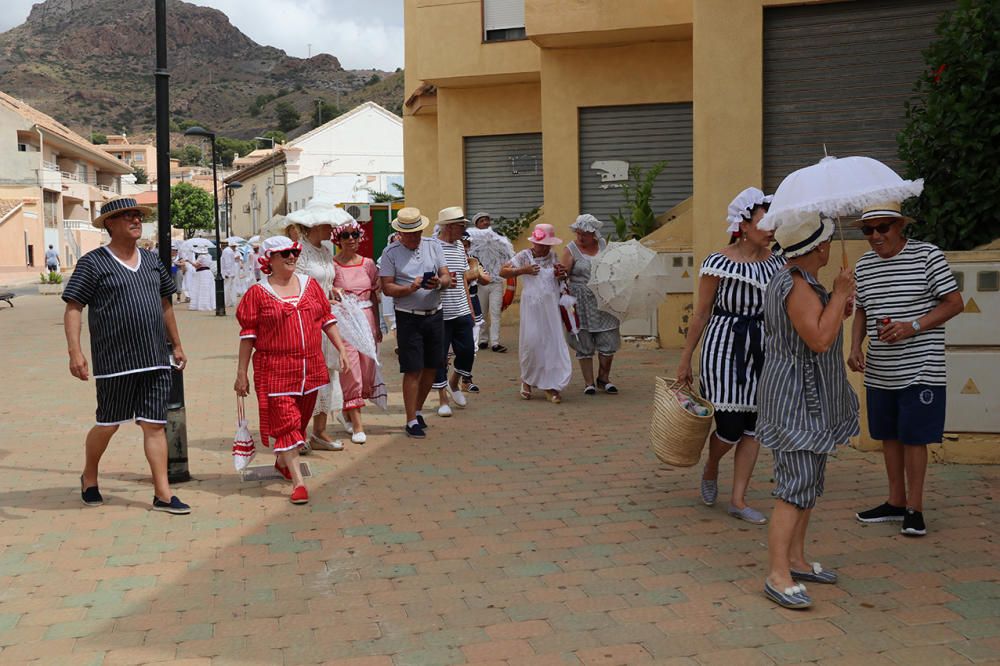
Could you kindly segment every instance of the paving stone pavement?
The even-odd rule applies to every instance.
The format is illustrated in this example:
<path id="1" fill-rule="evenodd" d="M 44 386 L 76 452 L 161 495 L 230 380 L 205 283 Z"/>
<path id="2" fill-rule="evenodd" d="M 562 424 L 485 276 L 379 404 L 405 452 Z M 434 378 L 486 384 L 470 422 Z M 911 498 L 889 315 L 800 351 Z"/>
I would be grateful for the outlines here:
<path id="1" fill-rule="evenodd" d="M 697 492 L 699 469 L 668 469 L 655 461 L 646 440 L 652 378 L 677 359 L 669 352 L 626 348 L 614 368 L 621 396 L 583 396 L 578 378 L 561 405 L 517 399 L 517 354 L 481 353 L 475 376 L 484 390 L 448 420 L 429 415 L 429 438 L 420 442 L 400 436 L 400 396 L 394 391 L 389 415 L 369 415 L 369 444 L 312 455 L 311 504 L 292 507 L 282 482 L 240 483 L 228 453 L 234 428 L 233 378 L 237 351 L 235 320 L 180 309 L 179 322 L 191 366 L 185 373 L 192 481 L 176 490 L 195 510 L 188 518 L 149 512 L 151 492 L 137 427 L 123 426 L 107 454 L 100 481 L 107 505 L 88 509 L 78 501 L 83 435 L 92 422 L 94 385 L 73 379 L 67 372 L 59 300 L 31 295 L 0 311 L 4 394 L 0 404 L 0 465 L 6 475 L 0 491 L 0 664 L 332 664 L 359 666 L 442 664 L 836 664 L 840 665 L 1000 663 L 1000 573 L 997 523 L 1000 468 L 934 465 L 928 481 L 928 537 L 912 540 L 897 535 L 898 526 L 859 526 L 852 514 L 884 499 L 880 458 L 846 449 L 828 465 L 827 490 L 812 521 L 810 555 L 842 574 L 839 586 L 810 586 L 817 604 L 804 613 L 778 609 L 760 594 L 766 563 L 766 529 L 734 521 L 723 508 L 701 506 Z M 770 511 L 770 455 L 764 452 L 750 494 L 753 504 Z M 399 386 L 390 352 L 385 361 L 392 391 Z M 728 483 L 732 463 L 723 464 L 722 488 Z"/>

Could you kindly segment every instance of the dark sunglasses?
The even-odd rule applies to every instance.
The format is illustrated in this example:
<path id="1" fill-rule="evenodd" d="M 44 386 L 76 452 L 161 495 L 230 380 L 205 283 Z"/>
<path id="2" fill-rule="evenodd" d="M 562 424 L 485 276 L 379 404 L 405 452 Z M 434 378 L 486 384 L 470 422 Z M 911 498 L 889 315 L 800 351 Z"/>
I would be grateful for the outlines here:
<path id="1" fill-rule="evenodd" d="M 339 234 L 339 239 L 356 238 L 354 239 L 360 238 L 361 234 L 359 231 L 354 231 L 346 232 L 346 231 Z"/>
<path id="2" fill-rule="evenodd" d="M 886 222 L 876 225 L 865 225 L 861 227 L 862 233 L 866 236 L 871 236 L 876 230 L 880 234 L 884 235 L 892 228 L 895 223 L 894 221 L 892 222 Z"/>
<path id="3" fill-rule="evenodd" d="M 299 248 L 291 248 L 277 251 L 274 253 L 278 254 L 284 258 L 294 257 L 296 258 L 300 255 L 301 251 Z"/>

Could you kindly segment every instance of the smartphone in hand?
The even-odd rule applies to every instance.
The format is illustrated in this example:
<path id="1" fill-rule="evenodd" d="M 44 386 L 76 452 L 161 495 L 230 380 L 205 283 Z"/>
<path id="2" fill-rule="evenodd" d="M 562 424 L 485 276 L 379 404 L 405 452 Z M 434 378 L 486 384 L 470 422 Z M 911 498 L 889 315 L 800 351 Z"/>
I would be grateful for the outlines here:
<path id="1" fill-rule="evenodd" d="M 433 271 L 424 271 L 421 287 L 427 289 L 432 288 L 427 286 L 427 282 L 435 277 L 436 273 Z"/>

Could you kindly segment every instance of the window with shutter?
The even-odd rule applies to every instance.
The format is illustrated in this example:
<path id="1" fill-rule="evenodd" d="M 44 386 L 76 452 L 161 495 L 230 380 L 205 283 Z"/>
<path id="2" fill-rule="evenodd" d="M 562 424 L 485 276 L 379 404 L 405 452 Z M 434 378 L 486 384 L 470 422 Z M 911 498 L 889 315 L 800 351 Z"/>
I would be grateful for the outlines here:
<path id="1" fill-rule="evenodd" d="M 526 37 L 524 0 L 483 0 L 484 41 L 489 42 L 523 39 Z"/>

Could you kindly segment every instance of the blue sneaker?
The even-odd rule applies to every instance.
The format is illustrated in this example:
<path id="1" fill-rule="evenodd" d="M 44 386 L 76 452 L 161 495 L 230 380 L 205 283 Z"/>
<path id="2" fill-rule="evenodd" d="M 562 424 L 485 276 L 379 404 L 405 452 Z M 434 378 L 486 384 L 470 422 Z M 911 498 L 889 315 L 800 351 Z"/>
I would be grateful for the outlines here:
<path id="1" fill-rule="evenodd" d="M 764 592 L 765 596 L 784 608 L 793 609 L 804 609 L 812 606 L 812 601 L 806 591 L 805 585 L 798 584 L 780 591 L 765 580 Z"/>
<path id="2" fill-rule="evenodd" d="M 81 484 L 81 498 L 83 503 L 88 506 L 99 506 L 103 504 L 103 498 L 97 485 L 85 488 L 83 486 L 84 483 L 82 474 L 80 478 Z"/>
<path id="3" fill-rule="evenodd" d="M 405 428 L 405 432 L 407 436 L 413 438 L 422 439 L 426 437 L 424 430 L 419 423 L 412 426 L 408 424 Z"/>
<path id="4" fill-rule="evenodd" d="M 190 506 L 180 501 L 178 497 L 173 495 L 169 503 L 165 502 L 154 496 L 152 506 L 152 510 L 157 511 L 161 511 L 176 515 L 183 515 L 190 514 L 191 510 Z"/>
<path id="5" fill-rule="evenodd" d="M 420 428 L 425 429 L 429 427 L 422 415 L 423 414 L 417 414 L 416 419 Z"/>

